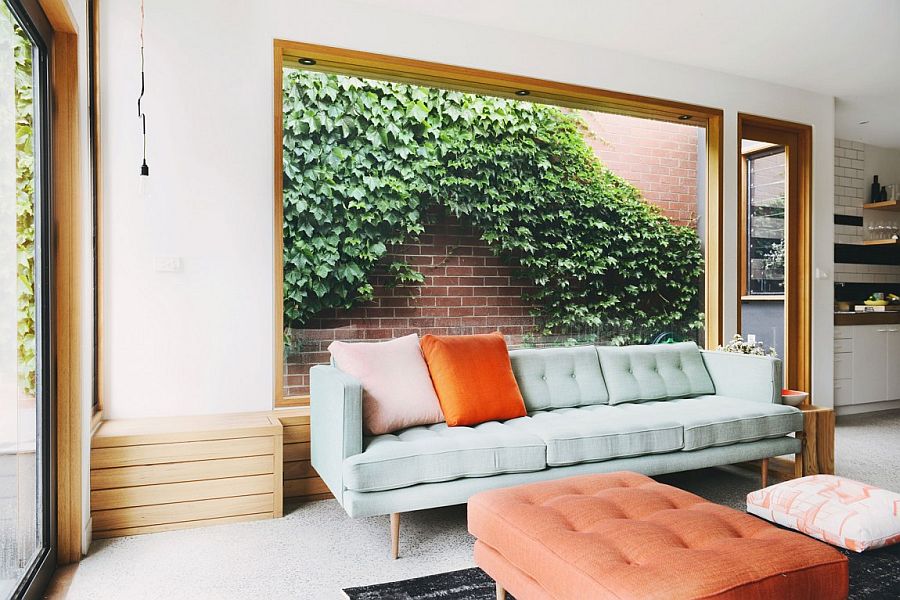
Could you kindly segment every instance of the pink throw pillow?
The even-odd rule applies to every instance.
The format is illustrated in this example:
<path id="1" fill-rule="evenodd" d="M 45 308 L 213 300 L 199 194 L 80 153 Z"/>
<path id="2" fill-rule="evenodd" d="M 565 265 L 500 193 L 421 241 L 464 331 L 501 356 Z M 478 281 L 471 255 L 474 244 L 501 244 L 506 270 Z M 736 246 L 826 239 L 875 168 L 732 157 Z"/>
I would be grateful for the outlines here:
<path id="1" fill-rule="evenodd" d="M 363 423 L 366 434 L 379 435 L 418 425 L 441 423 L 444 419 L 416 333 L 403 337 L 384 342 L 370 343 L 353 343 L 333 341 L 328 348 L 338 368 L 360 380 L 363 388 Z"/>
<path id="2" fill-rule="evenodd" d="M 813 475 L 780 483 L 751 493 L 747 497 L 747 512 L 834 545 L 858 552 L 881 547 L 900 542 L 900 494 L 881 489 L 841 477 L 830 475 Z"/>

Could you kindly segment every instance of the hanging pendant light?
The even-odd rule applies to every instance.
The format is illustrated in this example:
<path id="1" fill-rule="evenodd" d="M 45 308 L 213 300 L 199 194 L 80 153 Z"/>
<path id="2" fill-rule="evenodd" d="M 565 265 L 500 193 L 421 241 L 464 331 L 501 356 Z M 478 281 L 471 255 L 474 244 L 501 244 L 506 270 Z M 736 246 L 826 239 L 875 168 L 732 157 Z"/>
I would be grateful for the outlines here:
<path id="1" fill-rule="evenodd" d="M 150 189 L 149 167 L 147 163 L 146 155 L 147 145 L 147 136 L 146 115 L 143 110 L 142 106 L 142 102 L 145 92 L 144 42 L 144 0 L 140 0 L 140 57 L 141 87 L 139 96 L 137 101 L 138 111 L 138 116 L 141 120 L 142 134 L 142 163 L 140 168 L 139 185 L 139 195 L 142 200 L 148 200 L 151 194 Z"/>

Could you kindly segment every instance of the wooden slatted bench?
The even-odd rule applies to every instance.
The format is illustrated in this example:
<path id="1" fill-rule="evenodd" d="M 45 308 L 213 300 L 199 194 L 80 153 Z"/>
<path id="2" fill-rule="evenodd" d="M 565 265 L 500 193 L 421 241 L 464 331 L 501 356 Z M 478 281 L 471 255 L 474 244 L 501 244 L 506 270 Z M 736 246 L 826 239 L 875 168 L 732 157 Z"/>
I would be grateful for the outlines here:
<path id="1" fill-rule="evenodd" d="M 91 507 L 93 538 L 105 538 L 239 521 L 281 517 L 284 500 L 300 502 L 331 498 L 331 493 L 310 464 L 310 414 L 307 406 L 256 413 L 102 421 L 92 440 L 91 459 Z"/>
<path id="2" fill-rule="evenodd" d="M 91 517 L 94 538 L 105 538 L 231 522 L 281 517 L 283 508 L 283 426 L 270 412 L 228 415 L 102 421 L 92 440 L 91 455 Z"/>
<path id="3" fill-rule="evenodd" d="M 308 406 L 275 410 L 271 413 L 279 419 L 284 428 L 284 500 L 305 501 L 332 498 L 331 493 L 311 465 L 310 458 L 310 410 Z"/>

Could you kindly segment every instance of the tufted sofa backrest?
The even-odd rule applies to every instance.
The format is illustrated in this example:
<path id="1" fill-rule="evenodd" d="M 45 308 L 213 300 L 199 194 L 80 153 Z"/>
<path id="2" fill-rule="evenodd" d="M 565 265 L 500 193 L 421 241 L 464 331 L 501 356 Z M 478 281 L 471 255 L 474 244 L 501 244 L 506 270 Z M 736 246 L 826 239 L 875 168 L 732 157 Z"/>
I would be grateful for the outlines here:
<path id="1" fill-rule="evenodd" d="M 691 341 L 673 344 L 645 345 L 615 347 L 609 346 L 598 346 L 597 351 L 607 389 L 610 404 L 666 399 L 716 393 L 715 389 L 697 345 Z"/>
<path id="2" fill-rule="evenodd" d="M 524 400 L 526 408 L 529 412 L 568 407 L 607 403 L 608 396 L 596 349 L 592 346 L 510 350 L 510 359 L 512 368 Z"/>

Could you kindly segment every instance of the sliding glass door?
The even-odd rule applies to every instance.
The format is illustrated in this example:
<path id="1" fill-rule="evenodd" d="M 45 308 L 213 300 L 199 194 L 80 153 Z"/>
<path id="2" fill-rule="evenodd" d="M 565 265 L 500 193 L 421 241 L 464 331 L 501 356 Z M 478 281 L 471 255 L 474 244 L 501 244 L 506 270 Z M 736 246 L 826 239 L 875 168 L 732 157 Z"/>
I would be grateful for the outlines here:
<path id="1" fill-rule="evenodd" d="M 0 599 L 30 597 L 40 593 L 55 563 L 52 395 L 50 351 L 50 258 L 47 124 L 49 100 L 47 43 L 51 32 L 35 1 L 0 0 Z"/>

